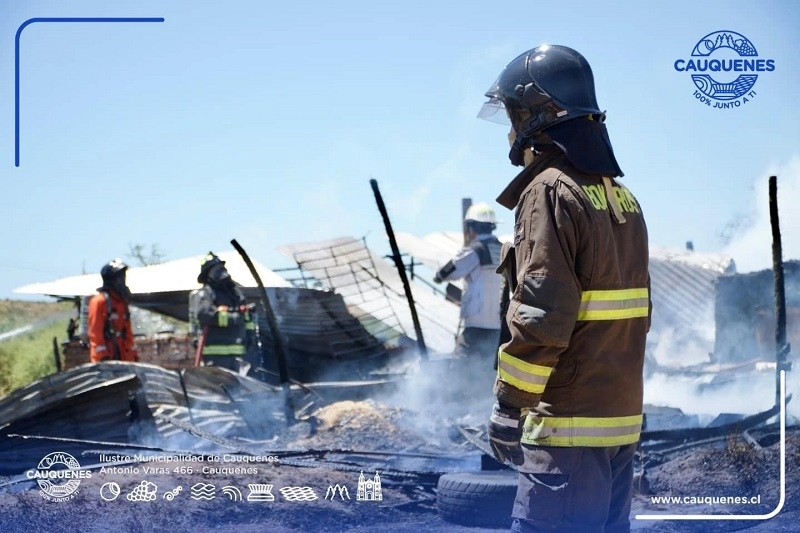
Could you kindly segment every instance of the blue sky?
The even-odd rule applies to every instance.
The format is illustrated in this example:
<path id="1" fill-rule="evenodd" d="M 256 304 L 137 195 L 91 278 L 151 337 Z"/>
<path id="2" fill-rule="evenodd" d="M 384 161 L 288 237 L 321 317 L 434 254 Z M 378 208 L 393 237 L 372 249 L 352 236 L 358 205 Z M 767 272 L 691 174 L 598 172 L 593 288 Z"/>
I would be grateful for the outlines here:
<path id="1" fill-rule="evenodd" d="M 790 1 L 629 2 L 593 1 L 530 2 L 516 14 L 508 3 L 415 1 L 394 2 L 130 1 L 0 1 L 0 294 L 0 298 L 21 298 L 11 291 L 25 284 L 97 270 L 111 258 L 128 254 L 130 244 L 158 245 L 170 260 L 227 248 L 234 237 L 257 259 L 274 269 L 291 265 L 275 249 L 282 244 L 343 236 L 367 236 L 369 246 L 381 254 L 390 251 L 368 180 L 377 179 L 396 230 L 419 234 L 460 228 L 461 197 L 493 202 L 508 234 L 514 216 L 493 201 L 516 171 L 507 160 L 506 127 L 476 119 L 486 90 L 511 58 L 541 43 L 563 44 L 581 51 L 593 67 L 600 107 L 608 111 L 607 125 L 627 184 L 645 209 L 652 245 L 681 248 L 691 239 L 699 252 L 731 252 L 741 271 L 770 266 L 770 246 L 766 212 L 767 175 L 778 173 L 785 259 L 800 258 L 800 217 L 792 202 L 800 195 L 800 119 L 796 94 L 800 73 L 800 4 Z M 735 109 L 713 109 L 697 101 L 689 74 L 674 71 L 674 60 L 688 57 L 700 38 L 719 29 L 739 32 L 756 46 L 760 58 L 774 58 L 776 70 L 759 74 L 751 101 Z M 20 46 L 20 162 L 14 159 L 14 52 L 17 27 L 31 17 L 164 17 L 164 23 L 36 23 L 23 30 Z M 720 238 L 726 227 L 738 221 L 740 230 L 729 245 Z"/>

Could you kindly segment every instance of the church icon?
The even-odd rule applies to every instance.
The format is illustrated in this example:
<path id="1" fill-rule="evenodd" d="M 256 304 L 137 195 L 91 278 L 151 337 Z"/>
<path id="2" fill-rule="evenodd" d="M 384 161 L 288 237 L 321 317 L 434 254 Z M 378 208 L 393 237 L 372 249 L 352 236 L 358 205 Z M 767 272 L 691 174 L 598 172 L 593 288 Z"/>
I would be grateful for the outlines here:
<path id="1" fill-rule="evenodd" d="M 359 478 L 357 490 L 357 501 L 382 501 L 382 490 L 380 477 L 378 472 L 376 471 L 374 478 L 365 478 L 362 470 Z"/>

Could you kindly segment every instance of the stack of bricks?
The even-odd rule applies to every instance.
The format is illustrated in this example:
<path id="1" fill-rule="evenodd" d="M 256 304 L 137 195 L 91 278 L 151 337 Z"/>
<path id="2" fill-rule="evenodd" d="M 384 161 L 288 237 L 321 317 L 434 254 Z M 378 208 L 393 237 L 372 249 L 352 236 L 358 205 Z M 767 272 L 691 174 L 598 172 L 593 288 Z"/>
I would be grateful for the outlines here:
<path id="1" fill-rule="evenodd" d="M 83 347 L 78 340 L 73 340 L 62 344 L 62 369 L 65 370 L 90 362 L 89 350 L 88 347 Z"/>
<path id="2" fill-rule="evenodd" d="M 178 369 L 190 367 L 194 365 L 195 350 L 190 337 L 158 337 L 154 338 L 136 338 L 135 342 L 139 353 L 139 362 L 158 365 L 168 369 Z M 62 344 L 62 368 L 66 370 L 90 362 L 89 351 L 88 347 L 83 347 L 79 341 L 72 341 Z"/>

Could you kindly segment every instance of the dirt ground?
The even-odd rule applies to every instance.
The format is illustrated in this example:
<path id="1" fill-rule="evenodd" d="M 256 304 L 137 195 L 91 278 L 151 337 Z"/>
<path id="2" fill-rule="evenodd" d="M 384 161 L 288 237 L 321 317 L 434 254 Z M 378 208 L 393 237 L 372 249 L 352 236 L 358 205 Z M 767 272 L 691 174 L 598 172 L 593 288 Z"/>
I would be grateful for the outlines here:
<path id="1" fill-rule="evenodd" d="M 273 532 L 365 532 L 370 531 L 482 533 L 508 530 L 464 527 L 443 521 L 436 509 L 435 481 L 400 476 L 391 470 L 381 473 L 382 499 L 358 499 L 359 466 L 300 466 L 290 458 L 272 462 L 267 454 L 242 464 L 223 454 L 209 453 L 202 462 L 163 454 L 160 461 L 120 462 L 115 469 L 93 470 L 90 478 L 82 480 L 77 493 L 69 501 L 55 502 L 44 499 L 35 481 L 24 481 L 0 489 L 0 531 L 12 533 L 25 531 L 106 532 L 194 531 Z M 667 455 L 650 454 L 644 457 L 646 470 L 632 504 L 632 530 L 639 532 L 787 532 L 800 530 L 800 431 L 793 429 L 786 440 L 786 495 L 781 512 L 769 520 L 639 520 L 634 517 L 644 514 L 766 514 L 773 511 L 779 503 L 779 443 L 768 435 L 760 439 L 759 448 L 735 438 Z M 314 422 L 297 426 L 270 443 L 274 450 L 303 449 L 350 449 L 413 452 L 450 452 L 468 449 L 452 435 L 448 438 L 420 434 L 420 421 L 404 413 L 370 401 L 333 404 L 318 412 Z M 704 498 L 737 497 L 759 498 L 755 504 L 704 503 Z M 94 451 L 79 458 L 82 465 L 117 462 Z M 264 501 L 264 487 L 249 486 L 269 484 L 274 501 Z M 675 503 L 653 501 L 654 497 L 688 498 Z M 213 499 L 203 492 L 200 484 L 213 485 Z M 364 470 L 365 479 L 371 480 L 376 471 Z"/>
<path id="2" fill-rule="evenodd" d="M 666 532 L 701 531 L 708 533 L 735 531 L 745 531 L 754 533 L 800 531 L 800 431 L 795 428 L 787 431 L 785 469 L 785 498 L 781 504 L 780 475 L 780 446 L 776 436 L 768 435 L 762 441 L 765 445 L 759 449 L 741 439 L 731 437 L 726 441 L 691 449 L 675 455 L 664 462 L 647 467 L 644 479 L 639 485 L 640 492 L 635 495 L 632 506 L 632 516 L 639 514 L 720 515 L 724 517 L 712 520 L 632 520 L 633 530 Z M 780 506 L 780 511 L 771 519 L 736 519 L 733 515 L 770 515 Z M 679 498 L 680 502 L 670 503 L 652 499 L 666 497 Z M 748 503 L 733 503 L 723 498 L 737 498 Z M 659 463 L 659 458 L 652 458 L 653 463 Z"/>
<path id="3" fill-rule="evenodd" d="M 435 497 L 430 493 L 399 487 L 386 477 L 382 479 L 382 501 L 357 501 L 358 472 L 343 472 L 322 468 L 309 469 L 282 465 L 272 466 L 259 464 L 256 476 L 202 474 L 136 475 L 111 475 L 99 474 L 81 483 L 80 492 L 72 501 L 59 503 L 47 501 L 30 485 L 20 492 L 0 494 L 0 520 L 3 532 L 49 531 L 55 526 L 57 531 L 94 532 L 122 531 L 126 532 L 179 531 L 207 532 L 223 530 L 242 533 L 269 531 L 280 533 L 315 531 L 397 531 L 401 532 L 428 531 L 480 532 L 489 530 L 464 527 L 446 523 L 438 515 L 435 508 Z M 274 486 L 271 491 L 275 501 L 248 501 L 248 483 L 267 481 Z M 154 501 L 132 501 L 127 497 L 144 479 L 158 487 Z M 310 487 L 317 496 L 313 501 L 288 501 L 280 489 L 285 487 Z M 191 487 L 198 483 L 214 484 L 217 489 L 215 498 L 209 501 L 191 499 Z M 100 488 L 109 481 L 118 482 L 122 493 L 113 501 L 104 501 L 100 496 Z M 163 463 L 170 470 L 177 468 L 192 468 L 196 472 L 204 466 L 219 467 L 219 463 L 184 463 Z M 220 488 L 231 485 L 239 487 L 243 501 L 233 501 Z M 326 496 L 327 488 L 338 484 L 348 488 L 347 495 Z M 165 500 L 163 495 L 179 486 L 184 487 L 172 501 Z M 365 477 L 372 477 L 375 472 L 365 473 Z"/>

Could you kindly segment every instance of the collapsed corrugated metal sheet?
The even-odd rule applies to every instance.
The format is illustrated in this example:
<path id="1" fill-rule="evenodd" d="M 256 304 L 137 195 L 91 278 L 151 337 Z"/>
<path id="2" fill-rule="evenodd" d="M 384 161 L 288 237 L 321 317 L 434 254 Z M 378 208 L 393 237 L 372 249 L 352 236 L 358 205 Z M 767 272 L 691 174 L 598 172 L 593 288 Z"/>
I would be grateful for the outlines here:
<path id="1" fill-rule="evenodd" d="M 659 364 L 669 366 L 708 362 L 714 347 L 714 314 L 715 282 L 721 275 L 734 271 L 736 267 L 730 257 L 720 254 L 699 253 L 687 250 L 675 250 L 651 247 L 650 252 L 651 295 L 653 306 L 652 325 L 648 341 L 654 344 L 664 342 L 661 350 L 656 353 Z"/>
<path id="2" fill-rule="evenodd" d="M 463 237 L 462 233 L 449 231 L 431 233 L 421 237 L 405 232 L 396 232 L 395 236 L 398 246 L 403 252 L 413 256 L 415 260 L 420 262 L 430 269 L 435 272 L 454 256 L 463 246 Z"/>
<path id="3" fill-rule="evenodd" d="M 730 257 L 718 254 L 701 254 L 689 251 L 678 251 L 659 248 L 650 248 L 650 269 L 654 310 L 654 320 L 662 321 L 683 328 L 691 329 L 699 325 L 704 326 L 713 323 L 713 308 L 715 288 L 715 282 L 721 275 L 732 272 L 735 268 Z"/>
<path id="4" fill-rule="evenodd" d="M 62 451 L 70 453 L 71 440 L 77 439 L 106 443 L 126 443 L 163 449 L 194 450 L 208 449 L 209 443 L 191 436 L 167 421 L 167 417 L 191 424 L 223 438 L 255 439 L 267 437 L 286 425 L 282 413 L 283 397 L 277 389 L 259 381 L 216 367 L 199 367 L 177 372 L 141 363 L 107 362 L 80 367 L 44 378 L 12 393 L 0 400 L 0 476 L 18 472 L 19 464 L 35 464 L 41 457 L 53 451 L 53 442 L 9 436 L 17 435 L 65 439 L 57 444 Z M 85 449 L 85 443 L 77 448 Z"/>
<path id="5" fill-rule="evenodd" d="M 343 295 L 329 291 L 299 288 L 268 288 L 267 292 L 276 317 L 279 331 L 286 347 L 289 376 L 296 381 L 309 382 L 313 381 L 371 379 L 373 373 L 387 367 L 391 361 L 403 359 L 399 349 L 410 341 L 389 338 L 382 330 L 385 326 L 360 322 L 345 305 L 346 299 Z M 260 323 L 263 344 L 268 355 L 267 369 L 277 374 L 276 360 L 271 355 L 272 339 L 267 322 L 262 312 Z M 253 301 L 257 301 L 258 295 L 255 289 L 245 289 L 245 294 Z"/>
<path id="6" fill-rule="evenodd" d="M 350 237 L 304 243 L 298 243 L 280 247 L 279 251 L 294 260 L 303 271 L 316 279 L 320 284 L 341 294 L 355 316 L 359 318 L 365 326 L 381 339 L 404 336 L 415 338 L 413 323 L 401 279 L 395 268 L 366 248 L 364 241 Z M 437 296 L 428 288 L 411 279 L 412 292 L 426 344 L 431 350 L 442 353 L 451 353 L 454 347 L 459 318 L 459 308 Z"/>

